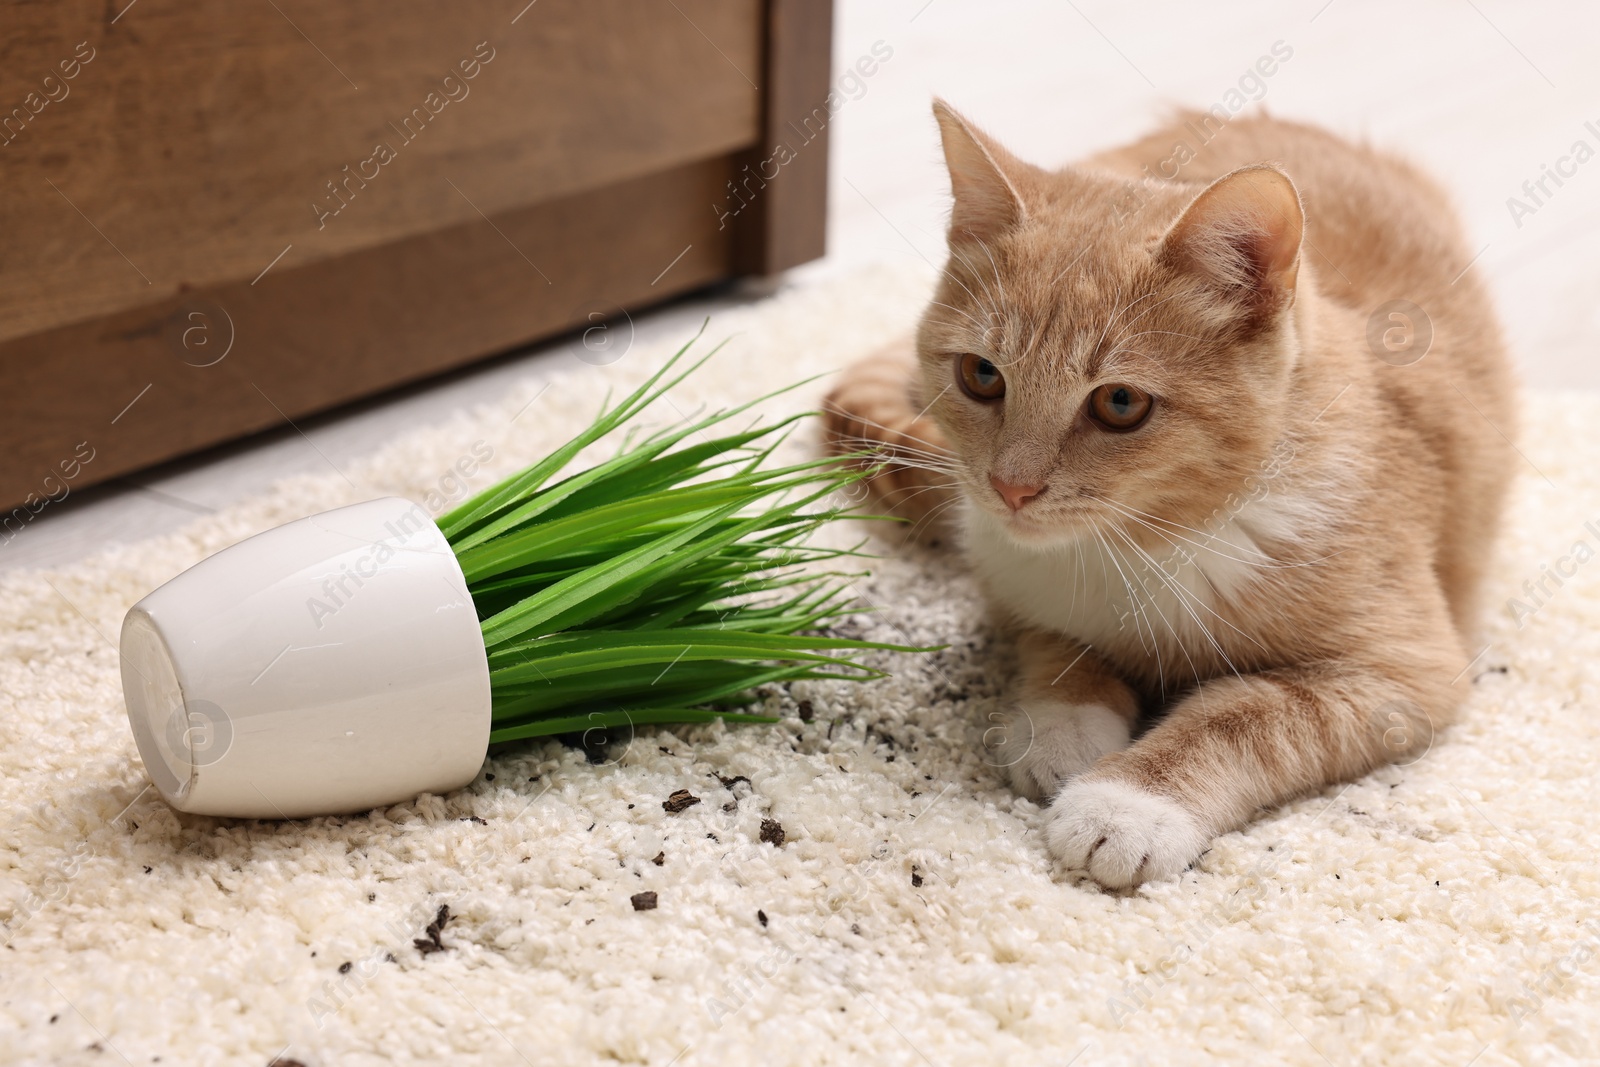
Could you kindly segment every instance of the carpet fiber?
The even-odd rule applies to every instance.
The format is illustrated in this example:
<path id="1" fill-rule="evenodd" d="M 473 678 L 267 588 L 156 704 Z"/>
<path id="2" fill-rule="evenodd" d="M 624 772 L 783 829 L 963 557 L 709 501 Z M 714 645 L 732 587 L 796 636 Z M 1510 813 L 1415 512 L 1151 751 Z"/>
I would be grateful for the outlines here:
<path id="1" fill-rule="evenodd" d="M 483 441 L 494 458 L 471 478 L 474 489 L 538 456 L 589 418 L 605 389 L 633 385 L 668 353 L 636 349 L 602 370 L 577 363 L 545 392 L 532 382 L 491 406 L 415 432 L 362 463 L 297 480 L 164 539 L 109 550 L 69 568 L 0 576 L 0 1063 L 115 1064 L 633 1063 L 1189 1064 L 1530 1064 L 1591 1062 L 1600 1032 L 1600 885 L 1595 822 L 1600 646 L 1600 402 L 1576 395 L 1542 395 L 1530 424 L 1510 532 L 1500 548 L 1464 717 L 1417 761 L 1293 803 L 1218 841 L 1182 879 L 1116 896 L 1054 868 L 1043 846 L 1041 808 L 1009 794 L 979 743 L 1007 668 L 961 566 L 937 553 L 893 550 L 857 588 L 879 610 L 851 620 L 864 636 L 949 645 L 937 655 L 880 659 L 894 676 L 865 686 L 803 682 L 766 700 L 781 726 L 646 729 L 596 764 L 553 741 L 497 751 L 468 789 L 365 815 L 282 824 L 177 816 L 149 792 L 123 712 L 114 640 L 124 611 L 149 589 L 230 542 L 289 519 L 377 495 L 454 490 L 454 464 Z M 671 397 L 681 411 L 733 401 L 843 363 L 911 325 L 931 278 L 919 263 L 801 287 L 713 322 L 707 337 L 736 336 L 721 356 Z M 679 789 L 699 800 L 675 813 L 662 806 Z M 1533 590 L 1546 565 L 1568 575 Z M 816 402 L 822 383 L 786 406 Z"/>

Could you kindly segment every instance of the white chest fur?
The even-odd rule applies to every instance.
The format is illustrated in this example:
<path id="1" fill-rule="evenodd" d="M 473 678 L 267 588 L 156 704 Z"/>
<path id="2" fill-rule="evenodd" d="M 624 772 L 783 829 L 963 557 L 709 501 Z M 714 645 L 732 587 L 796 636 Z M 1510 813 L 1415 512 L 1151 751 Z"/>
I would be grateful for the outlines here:
<path id="1" fill-rule="evenodd" d="M 967 554 L 991 598 L 1017 620 L 1072 637 L 1119 658 L 1146 658 L 1166 676 L 1179 679 L 1200 664 L 1230 660 L 1229 649 L 1252 643 L 1249 624 L 1238 611 L 1241 594 L 1262 579 L 1294 564 L 1272 554 L 1296 538 L 1317 510 L 1301 498 L 1268 495 L 1248 503 L 1198 532 L 1169 528 L 1142 549 L 1111 531 L 1053 543 L 1021 544 L 1007 532 L 1002 519 L 967 505 L 963 521 Z"/>

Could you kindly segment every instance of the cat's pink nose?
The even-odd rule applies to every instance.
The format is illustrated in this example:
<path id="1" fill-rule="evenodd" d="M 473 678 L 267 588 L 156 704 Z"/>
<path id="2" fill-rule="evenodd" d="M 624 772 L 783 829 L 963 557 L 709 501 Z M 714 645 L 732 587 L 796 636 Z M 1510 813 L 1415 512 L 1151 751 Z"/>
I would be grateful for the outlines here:
<path id="1" fill-rule="evenodd" d="M 991 484 L 1013 512 L 1018 511 L 1030 501 L 1041 495 L 1044 485 L 1026 485 L 1007 483 L 991 473 L 990 480 Z"/>

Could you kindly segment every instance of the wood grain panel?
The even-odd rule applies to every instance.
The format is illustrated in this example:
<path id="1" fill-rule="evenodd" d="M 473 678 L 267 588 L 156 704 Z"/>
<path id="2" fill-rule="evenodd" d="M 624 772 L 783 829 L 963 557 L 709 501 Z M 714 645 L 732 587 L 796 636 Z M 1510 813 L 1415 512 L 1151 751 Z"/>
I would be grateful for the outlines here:
<path id="1" fill-rule="evenodd" d="M 723 211 L 730 211 L 740 223 L 736 246 L 736 265 L 743 273 L 772 274 L 822 256 L 825 250 L 830 105 L 832 6 L 830 0 L 769 0 L 765 42 L 766 56 L 762 140 L 742 155 L 734 188 L 725 199 Z"/>
<path id="2" fill-rule="evenodd" d="M 181 295 L 145 308 L 0 344 L 0 379 L 9 386 L 0 401 L 0 425 L 9 430 L 0 462 L 0 500 L 15 503 L 59 493 L 61 462 L 93 452 L 70 483 L 73 489 L 392 387 L 568 327 L 592 312 L 602 315 L 670 296 L 727 276 L 730 236 L 703 207 L 730 178 L 733 161 L 720 157 L 496 216 L 493 225 L 481 219 L 331 260 L 274 271 L 257 286 L 241 283 Z M 470 294 L 470 314 L 457 313 L 464 294 Z"/>
<path id="3" fill-rule="evenodd" d="M 0 45 L 0 158 L 5 193 L 0 204 L 0 339 L 168 298 L 180 290 L 250 280 L 291 245 L 274 270 L 312 262 L 749 146 L 759 136 L 763 10 L 755 0 L 554 0 L 456 3 L 175 0 L 69 0 L 60 4 L 8 3 Z M 76 76 L 67 80 L 61 62 L 77 64 Z"/>
<path id="4" fill-rule="evenodd" d="M 459 3 L 281 0 L 0 0 L 6 23 L 0 46 L 0 540 L 48 497 L 354 400 L 742 272 L 770 273 L 821 253 L 826 169 L 825 131 L 750 210 L 730 216 L 724 206 L 737 181 L 748 192 L 748 163 L 826 104 L 830 0 L 465 0 Z"/>

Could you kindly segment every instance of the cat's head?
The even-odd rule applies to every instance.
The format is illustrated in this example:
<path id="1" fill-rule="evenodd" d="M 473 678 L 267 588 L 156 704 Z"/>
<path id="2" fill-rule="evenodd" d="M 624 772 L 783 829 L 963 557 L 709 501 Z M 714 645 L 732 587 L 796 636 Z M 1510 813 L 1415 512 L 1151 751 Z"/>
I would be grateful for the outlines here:
<path id="1" fill-rule="evenodd" d="M 1203 187 L 1146 181 L 1075 169 L 1052 172 L 1024 163 L 942 103 L 934 103 L 954 192 L 947 268 L 917 333 L 922 399 L 945 432 L 961 487 L 982 520 L 1000 525 L 1018 541 L 1037 544 L 1080 537 L 1091 527 L 1140 528 L 1140 519 L 1199 528 L 1266 460 L 1282 428 L 1285 394 L 1298 349 L 1292 317 L 1304 217 L 1297 192 L 1287 176 L 1268 166 L 1244 168 Z"/>

